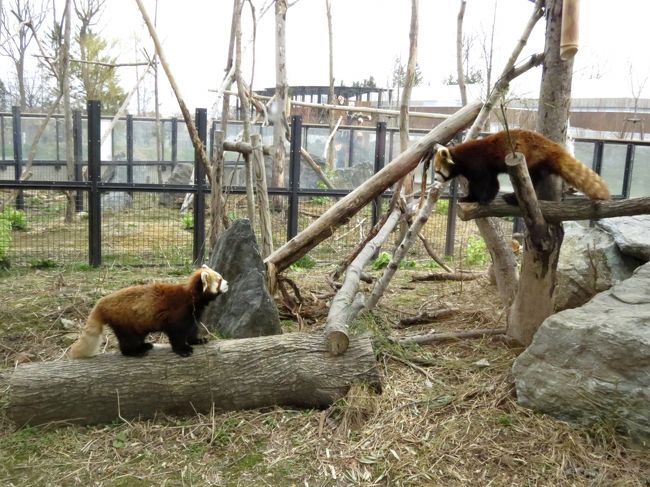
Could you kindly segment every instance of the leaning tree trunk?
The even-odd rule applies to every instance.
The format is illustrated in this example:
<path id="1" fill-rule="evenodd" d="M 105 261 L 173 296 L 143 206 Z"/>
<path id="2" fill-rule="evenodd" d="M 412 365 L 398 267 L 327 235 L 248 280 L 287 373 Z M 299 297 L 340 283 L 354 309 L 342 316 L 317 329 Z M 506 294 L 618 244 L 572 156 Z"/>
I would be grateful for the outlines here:
<path id="1" fill-rule="evenodd" d="M 156 347 L 143 358 L 133 358 L 115 354 L 105 354 L 90 359 L 24 364 L 0 375 L 0 389 L 7 392 L 4 396 L 7 417 L 19 425 L 32 425 L 62 421 L 81 424 L 107 423 L 117 419 L 150 418 L 159 413 L 185 415 L 206 414 L 214 410 L 233 410 L 280 406 L 323 408 L 344 396 L 353 382 L 364 382 L 379 390 L 380 386 L 372 344 L 368 337 L 353 337 L 346 355 L 332 357 L 327 351 L 321 334 L 291 334 L 236 340 L 224 340 L 197 347 L 191 357 L 180 358 L 167 347 Z"/>
<path id="2" fill-rule="evenodd" d="M 554 312 L 554 303 L 553 298 L 556 282 L 557 265 L 564 232 L 561 224 L 549 224 L 547 228 L 547 237 L 543 239 L 544 245 L 535 245 L 530 236 L 530 232 L 526 232 L 526 250 L 523 257 L 518 291 L 509 313 L 507 334 L 524 345 L 530 344 L 535 333 L 542 321 Z M 564 61 L 560 60 L 560 39 L 562 12 L 562 0 L 547 0 L 546 5 L 547 24 L 545 49 L 538 116 L 537 130 L 554 141 L 562 143 L 565 141 L 570 103 L 573 60 Z M 548 200 L 559 200 L 561 196 L 561 180 L 554 176 L 548 176 L 537 188 L 538 198 Z"/>
<path id="3" fill-rule="evenodd" d="M 437 126 L 405 151 L 401 153 L 380 171 L 334 205 L 305 229 L 281 247 L 274 251 L 265 261 L 266 265 L 276 267 L 270 273 L 282 271 L 328 237 L 332 235 L 337 228 L 345 223 L 362 208 L 376 198 L 387 188 L 399 180 L 415 168 L 422 159 L 430 153 L 434 144 L 448 141 L 459 131 L 466 127 L 474 120 L 480 109 L 481 104 L 477 101 L 462 108 Z"/>

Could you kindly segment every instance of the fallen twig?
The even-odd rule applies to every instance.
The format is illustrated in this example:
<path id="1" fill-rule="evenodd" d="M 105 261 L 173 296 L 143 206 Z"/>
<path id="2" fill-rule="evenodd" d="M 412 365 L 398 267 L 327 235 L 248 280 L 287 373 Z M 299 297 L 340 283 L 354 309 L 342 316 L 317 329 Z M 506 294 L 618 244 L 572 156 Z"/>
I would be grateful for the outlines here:
<path id="1" fill-rule="evenodd" d="M 465 339 L 470 338 L 480 338 L 493 335 L 501 335 L 505 334 L 506 330 L 505 328 L 501 328 L 497 329 L 482 329 L 466 331 L 453 332 L 437 333 L 413 336 L 397 340 L 397 343 L 402 346 L 414 344 L 425 344 L 440 341 Z"/>
<path id="2" fill-rule="evenodd" d="M 454 307 L 450 308 L 442 308 L 433 312 L 425 313 L 421 313 L 413 317 L 407 318 L 402 319 L 397 323 L 396 328 L 404 328 L 420 324 L 429 323 L 433 322 L 437 319 L 449 316 L 459 311 L 459 308 Z"/>

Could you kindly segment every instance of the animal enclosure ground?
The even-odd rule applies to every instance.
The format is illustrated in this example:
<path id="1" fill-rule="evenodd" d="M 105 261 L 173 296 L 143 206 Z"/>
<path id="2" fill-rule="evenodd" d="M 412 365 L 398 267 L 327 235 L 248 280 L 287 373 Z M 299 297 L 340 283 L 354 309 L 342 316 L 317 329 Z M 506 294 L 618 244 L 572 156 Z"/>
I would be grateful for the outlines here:
<path id="1" fill-rule="evenodd" d="M 95 485 L 118 486 L 181 485 L 275 486 L 394 485 L 438 485 L 641 486 L 650 484 L 650 455 L 628 445 L 608 423 L 589 428 L 572 426 L 517 406 L 510 369 L 517 351 L 496 337 L 442 343 L 406 349 L 390 344 L 387 338 L 416 334 L 503 326 L 503 315 L 498 308 L 496 294 L 485 278 L 463 282 L 411 282 L 412 273 L 431 270 L 418 260 L 413 268 L 400 270 L 374 316 L 363 315 L 354 325 L 358 330 L 367 329 L 375 333 L 378 364 L 385 389 L 377 396 L 356 385 L 346 399 L 324 411 L 277 408 L 201 415 L 183 418 L 161 417 L 148 421 L 116 422 L 109 425 L 86 427 L 55 425 L 17 430 L 0 414 L 0 485 Z M 21 362 L 59 359 L 97 298 L 126 285 L 161 280 L 184 279 L 189 269 L 156 268 L 138 269 L 105 268 L 86 270 L 63 268 L 13 271 L 0 276 L 0 368 L 7 369 Z M 298 269 L 288 272 L 302 289 L 305 332 L 323 327 L 330 291 L 325 279 L 332 266 L 317 266 L 307 271 Z M 401 318 L 446 306 L 458 306 L 461 311 L 432 324 L 397 330 L 393 325 Z M 298 328 L 287 309 L 281 307 L 285 332 Z M 114 349 L 115 339 L 109 339 L 109 350 Z"/>

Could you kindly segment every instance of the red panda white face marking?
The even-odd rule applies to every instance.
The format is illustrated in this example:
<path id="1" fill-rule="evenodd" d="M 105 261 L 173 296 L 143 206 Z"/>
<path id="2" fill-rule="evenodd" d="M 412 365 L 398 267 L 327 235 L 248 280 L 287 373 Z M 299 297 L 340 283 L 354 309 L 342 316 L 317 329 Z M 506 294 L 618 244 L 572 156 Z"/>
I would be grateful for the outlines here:
<path id="1" fill-rule="evenodd" d="M 434 180 L 439 183 L 444 183 L 452 178 L 450 166 L 454 164 L 454 162 L 448 149 L 443 146 L 438 146 L 433 160 L 434 174 Z"/>
<path id="2" fill-rule="evenodd" d="M 228 288 L 228 282 L 218 273 L 206 265 L 202 265 L 201 280 L 203 287 L 203 293 L 215 295 L 227 292 Z"/>

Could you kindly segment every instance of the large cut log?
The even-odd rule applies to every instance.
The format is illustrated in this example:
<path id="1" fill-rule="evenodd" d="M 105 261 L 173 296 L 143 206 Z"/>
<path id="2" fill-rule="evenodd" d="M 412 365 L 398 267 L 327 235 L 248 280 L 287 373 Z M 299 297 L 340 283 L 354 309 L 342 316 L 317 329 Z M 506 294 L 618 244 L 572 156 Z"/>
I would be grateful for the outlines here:
<path id="1" fill-rule="evenodd" d="M 143 358 L 125 357 L 118 354 L 103 354 L 91 359 L 24 364 L 0 375 L 0 390 L 7 391 L 4 396 L 7 417 L 18 425 L 63 422 L 90 424 L 110 422 L 118 419 L 151 418 L 157 413 L 188 415 L 218 411 L 280 406 L 323 408 L 344 396 L 353 382 L 363 382 L 379 390 L 379 381 L 374 353 L 369 337 L 352 337 L 346 355 L 334 356 L 328 353 L 321 334 L 292 333 L 283 335 L 234 340 L 223 340 L 195 347 L 192 357 L 180 358 L 164 346 L 157 346 Z"/>
<path id="2" fill-rule="evenodd" d="M 377 197 L 385 190 L 404 176 L 417 167 L 418 163 L 427 155 L 435 143 L 445 143 L 459 131 L 468 126 L 477 115 L 482 105 L 480 102 L 474 102 L 462 108 L 440 124 L 395 158 L 380 171 L 331 207 L 319 218 L 313 222 L 305 229 L 265 259 L 265 263 L 275 266 L 278 273 L 282 271 L 321 242 L 333 234 L 337 228 L 345 223 L 362 208 Z"/>

